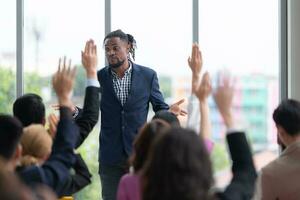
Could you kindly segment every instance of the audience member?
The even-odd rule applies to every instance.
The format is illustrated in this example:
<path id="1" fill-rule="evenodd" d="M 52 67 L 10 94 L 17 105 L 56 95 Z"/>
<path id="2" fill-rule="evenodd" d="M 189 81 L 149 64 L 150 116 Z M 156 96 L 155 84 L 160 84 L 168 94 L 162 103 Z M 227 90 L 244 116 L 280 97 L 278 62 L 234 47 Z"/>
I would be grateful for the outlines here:
<path id="1" fill-rule="evenodd" d="M 63 64 L 59 63 L 59 68 L 53 78 L 53 86 L 58 98 L 59 103 L 60 107 L 60 120 L 57 128 L 57 132 L 56 136 L 54 140 L 52 151 L 49 157 L 45 163 L 42 166 L 34 165 L 27 167 L 20 171 L 18 173 L 22 180 L 27 184 L 34 187 L 35 185 L 40 183 L 48 185 L 51 189 L 52 188 L 58 195 L 63 187 L 65 182 L 69 175 L 69 169 L 74 165 L 75 161 L 75 156 L 73 150 L 76 140 L 78 136 L 78 130 L 77 126 L 73 123 L 71 113 L 71 109 L 72 103 L 70 99 L 70 94 L 74 83 L 75 69 L 70 70 L 70 66 L 66 67 L 65 58 Z M 3 137 L 7 137 L 11 134 L 14 134 L 13 131 L 1 131 L 0 133 L 4 135 Z M 10 158 L 13 159 L 17 157 L 20 157 L 21 153 L 19 153 L 14 149 L 15 154 Z M 13 140 L 18 145 L 20 141 L 20 137 Z M 1 125 L 5 123 L 0 122 Z"/>
<path id="2" fill-rule="evenodd" d="M 91 75 L 92 68 L 85 67 L 86 72 L 87 76 L 87 85 L 86 92 L 83 109 L 78 110 L 80 113 L 75 114 L 75 122 L 79 127 L 80 133 L 75 145 L 76 148 L 80 146 L 96 124 L 98 120 L 99 113 L 99 84 L 97 80 L 97 76 L 93 77 Z M 38 95 L 30 94 L 26 94 L 16 100 L 14 104 L 14 114 L 27 124 L 44 122 L 40 124 L 45 124 L 45 108 L 44 104 L 42 100 Z M 85 163 L 80 154 L 75 154 L 76 158 L 73 168 L 76 173 L 71 175 L 62 188 L 61 191 L 57 192 L 59 196 L 66 195 L 70 195 L 78 191 L 87 185 L 91 182 L 91 175 Z M 48 118 L 49 126 L 49 132 L 53 138 L 55 137 L 58 120 L 54 114 L 50 114 Z M 36 116 L 33 122 L 34 116 L 31 116 L 36 113 L 42 113 Z M 20 108 L 21 107 L 29 107 L 25 110 Z M 93 85 L 95 81 L 98 85 Z M 46 161 L 43 158 L 42 161 Z M 41 145 L 45 143 L 39 144 Z"/>
<path id="3" fill-rule="evenodd" d="M 296 100 L 290 99 L 286 99 L 288 100 L 283 100 L 280 104 L 275 110 L 273 114 L 273 119 L 275 123 L 277 130 L 278 137 L 284 146 L 286 147 L 278 158 L 273 161 L 263 168 L 260 173 L 257 182 L 257 186 L 254 199 L 268 200 L 271 199 L 286 199 L 293 200 L 300 199 L 300 187 L 299 183 L 300 163 L 300 102 Z"/>
<path id="4" fill-rule="evenodd" d="M 161 111 L 157 111 L 153 117 L 152 120 L 156 119 L 160 119 L 163 120 L 172 126 L 180 127 L 180 123 L 176 115 L 168 110 L 159 110 Z"/>
<path id="5" fill-rule="evenodd" d="M 22 155 L 20 163 L 20 167 L 25 167 L 33 165 L 41 165 L 47 160 L 51 153 L 52 145 L 52 139 L 48 132 L 47 131 L 42 125 L 38 124 L 33 124 L 28 126 L 23 129 L 23 133 L 20 141 L 22 146 Z"/>
<path id="6" fill-rule="evenodd" d="M 13 107 L 13 112 L 14 116 L 18 118 L 22 123 L 25 127 L 31 124 L 40 124 L 45 125 L 46 121 L 45 116 L 45 106 L 42 99 L 39 95 L 30 93 L 29 93 L 20 97 L 14 102 Z"/>
<path id="7" fill-rule="evenodd" d="M 153 140 L 157 137 L 162 130 L 171 127 L 168 123 L 162 120 L 158 119 L 153 119 L 152 121 L 144 125 L 140 131 L 135 139 L 133 146 L 134 150 L 130 160 L 132 166 L 134 171 L 123 176 L 120 181 L 117 193 L 117 200 L 141 200 L 140 187 L 140 173 L 143 166 L 146 161 L 147 162 L 149 149 L 151 148 Z"/>

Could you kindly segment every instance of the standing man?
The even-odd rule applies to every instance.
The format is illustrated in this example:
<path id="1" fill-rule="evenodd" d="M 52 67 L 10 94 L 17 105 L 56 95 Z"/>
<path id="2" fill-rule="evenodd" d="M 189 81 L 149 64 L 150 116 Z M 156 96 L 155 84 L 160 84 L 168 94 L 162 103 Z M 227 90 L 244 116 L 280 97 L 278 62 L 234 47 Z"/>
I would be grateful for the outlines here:
<path id="1" fill-rule="evenodd" d="M 102 196 L 104 200 L 115 200 L 118 184 L 120 179 L 127 171 L 127 160 L 132 151 L 132 143 L 140 127 L 146 122 L 150 102 L 155 113 L 160 110 L 168 110 L 169 106 L 164 101 L 163 96 L 159 89 L 158 79 L 155 71 L 149 68 L 133 63 L 132 59 L 135 59 L 135 40 L 132 35 L 124 33 L 120 30 L 116 30 L 106 35 L 104 39 L 104 47 L 108 65 L 102 69 L 97 73 L 100 84 L 101 100 L 100 104 L 101 116 L 100 146 L 99 155 L 99 170 L 102 187 Z M 97 55 L 96 46 L 92 40 L 86 42 L 86 47 L 84 52 L 82 52 L 83 64 L 96 63 Z M 181 110 L 179 106 L 183 100 L 171 105 L 171 111 L 181 115 L 186 115 L 185 111 Z"/>

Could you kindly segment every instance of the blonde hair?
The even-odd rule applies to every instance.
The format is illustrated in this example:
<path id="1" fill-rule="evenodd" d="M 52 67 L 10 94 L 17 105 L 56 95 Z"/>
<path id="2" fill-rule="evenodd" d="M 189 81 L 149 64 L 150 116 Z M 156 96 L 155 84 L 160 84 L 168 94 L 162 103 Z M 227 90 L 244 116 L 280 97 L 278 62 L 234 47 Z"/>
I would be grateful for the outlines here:
<path id="1" fill-rule="evenodd" d="M 39 162 L 39 161 L 45 159 L 51 152 L 52 144 L 53 142 L 51 137 L 47 131 L 42 125 L 38 124 L 33 124 L 23 129 L 23 134 L 21 138 L 21 143 L 23 150 L 21 161 L 21 166 L 27 166 L 40 163 Z"/>

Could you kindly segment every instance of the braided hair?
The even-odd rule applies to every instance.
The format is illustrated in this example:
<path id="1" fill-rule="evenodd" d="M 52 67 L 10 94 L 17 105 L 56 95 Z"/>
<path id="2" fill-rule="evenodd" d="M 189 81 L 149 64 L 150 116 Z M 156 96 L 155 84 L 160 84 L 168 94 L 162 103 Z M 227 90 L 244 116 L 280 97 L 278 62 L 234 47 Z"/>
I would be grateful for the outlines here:
<path id="1" fill-rule="evenodd" d="M 129 53 L 130 53 L 134 61 L 135 59 L 135 50 L 137 46 L 136 47 L 136 42 L 134 38 L 131 34 L 127 34 L 125 33 L 120 29 L 113 31 L 107 34 L 104 39 L 103 42 L 104 43 L 106 39 L 111 39 L 109 38 L 117 37 L 126 42 L 130 45 Z"/>

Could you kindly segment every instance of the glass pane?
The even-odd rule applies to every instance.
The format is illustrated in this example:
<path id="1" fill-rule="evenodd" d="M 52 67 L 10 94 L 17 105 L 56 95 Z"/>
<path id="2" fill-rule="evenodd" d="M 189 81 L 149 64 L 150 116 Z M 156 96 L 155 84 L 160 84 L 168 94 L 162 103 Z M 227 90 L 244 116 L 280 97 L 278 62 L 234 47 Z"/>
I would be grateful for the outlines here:
<path id="1" fill-rule="evenodd" d="M 147 1 L 132 0 L 126 1 L 122 1 L 112 0 L 112 30 L 120 29 L 127 33 L 131 34 L 135 37 L 137 44 L 136 59 L 136 63 L 152 68 L 157 72 L 161 89 L 167 102 L 170 103 L 181 97 L 180 91 L 175 90 L 179 84 L 180 77 L 189 75 L 189 70 L 187 66 L 187 56 L 190 54 L 192 41 L 192 1 L 175 1 L 169 0 L 161 1 L 157 0 Z M 131 11 L 124 14 L 124 10 Z"/>
<path id="2" fill-rule="evenodd" d="M 102 41 L 104 37 L 104 1 L 94 0 L 82 0 L 78 1 L 58 0 L 49 0 L 45 1 L 35 0 L 24 0 L 25 24 L 24 37 L 25 79 L 25 93 L 36 93 L 42 96 L 47 108 L 47 115 L 55 111 L 50 105 L 56 103 L 56 97 L 52 89 L 51 82 L 51 76 L 57 69 L 59 57 L 67 56 L 67 58 L 72 59 L 72 65 L 77 66 L 77 72 L 74 91 L 72 99 L 75 104 L 81 106 L 83 103 L 83 99 L 85 91 L 86 79 L 85 71 L 81 65 L 81 52 L 84 48 L 85 42 L 91 38 L 94 39 L 98 46 L 99 60 L 99 66 L 104 65 L 102 49 Z M 99 199 L 101 194 L 100 180 L 98 174 L 98 147 L 99 125 L 97 125 L 85 143 L 79 148 L 93 175 L 92 183 L 76 196 L 79 199 Z"/>
<path id="3" fill-rule="evenodd" d="M 12 114 L 12 104 L 16 96 L 16 1 L 4 0 L 0 0 L 0 25 L 1 29 L 0 46 L 0 78 L 1 82 L 0 87 L 0 113 L 8 113 Z"/>
<path id="4" fill-rule="evenodd" d="M 258 169 L 265 165 L 277 155 L 276 132 L 274 124 L 272 120 L 272 113 L 274 109 L 278 104 L 279 98 L 279 68 L 278 27 L 279 23 L 278 14 L 278 1 L 269 0 L 263 1 L 255 0 L 249 1 L 229 0 L 225 1 L 219 0 L 203 0 L 199 2 L 199 41 L 203 54 L 205 64 L 204 69 L 210 71 L 214 80 L 219 72 L 225 69 L 230 71 L 236 78 L 236 91 L 234 101 L 234 108 L 237 122 L 241 127 L 247 131 L 247 135 L 251 142 L 255 153 L 254 157 Z M 213 126 L 213 139 L 221 141 L 216 146 L 213 158 L 218 177 L 217 182 L 221 187 L 229 181 L 229 163 L 222 160 L 226 155 L 223 139 L 225 130 L 214 102 L 211 99 L 210 103 Z"/>

